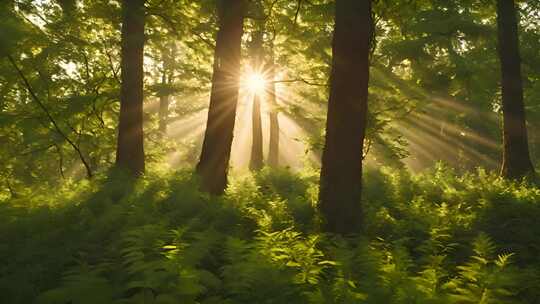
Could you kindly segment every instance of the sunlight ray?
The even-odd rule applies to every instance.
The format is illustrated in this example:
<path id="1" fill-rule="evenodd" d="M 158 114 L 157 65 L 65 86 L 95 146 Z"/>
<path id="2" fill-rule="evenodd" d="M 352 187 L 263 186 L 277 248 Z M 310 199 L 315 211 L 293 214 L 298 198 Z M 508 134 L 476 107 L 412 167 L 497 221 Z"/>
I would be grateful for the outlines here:
<path id="1" fill-rule="evenodd" d="M 167 135 L 169 138 L 180 139 L 194 132 L 195 129 L 199 127 L 204 125 L 206 121 L 207 109 L 201 110 L 195 113 L 181 119 L 178 119 L 168 124 Z"/>
<path id="2" fill-rule="evenodd" d="M 234 135 L 232 144 L 230 164 L 234 172 L 244 172 L 248 170 L 248 168 L 251 152 L 252 133 L 251 118 L 252 105 L 250 94 L 241 94 L 241 98 L 237 108 L 237 112 Z M 264 132 L 263 137 L 264 139 Z"/>
<path id="3" fill-rule="evenodd" d="M 439 120 L 423 113 L 415 113 L 414 118 L 407 118 L 406 121 L 415 123 L 421 125 L 426 128 L 438 129 L 441 136 L 446 136 L 446 133 L 456 136 L 466 136 L 467 140 L 471 140 L 478 144 L 491 148 L 498 149 L 499 145 L 495 141 L 485 137 L 481 135 L 473 130 L 469 129 L 465 129 L 459 126 L 458 124 L 446 121 Z"/>
<path id="4" fill-rule="evenodd" d="M 408 142 L 411 154 L 405 161 L 408 164 L 414 164 L 413 170 L 418 170 L 430 165 L 435 161 L 440 160 L 456 164 L 467 165 L 462 163 L 465 160 L 470 163 L 473 159 L 480 160 L 493 167 L 496 163 L 494 160 L 459 141 L 451 141 L 446 137 L 442 137 L 432 130 L 427 129 L 413 128 L 408 124 L 401 124 L 400 129 Z M 415 159 L 415 163 L 410 161 Z"/>

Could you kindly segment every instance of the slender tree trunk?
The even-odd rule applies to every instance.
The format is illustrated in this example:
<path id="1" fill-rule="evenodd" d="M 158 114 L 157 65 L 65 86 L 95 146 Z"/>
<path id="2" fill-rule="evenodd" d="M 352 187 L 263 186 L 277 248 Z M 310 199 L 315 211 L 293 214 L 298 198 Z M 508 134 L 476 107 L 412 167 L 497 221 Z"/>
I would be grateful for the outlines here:
<path id="1" fill-rule="evenodd" d="M 254 171 L 259 170 L 263 167 L 263 146 L 262 129 L 261 106 L 260 93 L 255 93 L 253 98 L 252 113 L 252 145 L 250 163 L 249 168 Z"/>
<path id="2" fill-rule="evenodd" d="M 270 129 L 269 142 L 268 161 L 268 165 L 273 168 L 279 167 L 279 131 L 280 133 L 279 125 L 277 103 L 276 89 L 275 78 L 275 72 L 274 51 L 272 46 L 270 50 L 270 58 L 269 79 L 270 81 L 268 91 L 269 118 Z"/>
<path id="3" fill-rule="evenodd" d="M 326 140 L 323 152 L 320 184 L 319 207 L 323 217 L 323 229 L 328 232 L 344 234 L 358 232 L 362 225 L 361 191 L 362 187 L 362 158 L 368 106 L 367 101 L 368 95 L 370 39 L 372 30 L 371 9 L 371 0 L 336 0 L 335 24 L 333 42 L 333 54 L 331 84 L 326 127 Z"/>
<path id="4" fill-rule="evenodd" d="M 501 175 L 508 178 L 519 178 L 534 174 L 534 169 L 531 162 L 529 153 L 523 93 L 521 70 L 521 61 L 519 51 L 518 26 L 516 10 L 514 0 L 497 0 L 498 47 L 501 65 L 502 79 L 502 98 L 503 120 L 503 160 L 502 164 Z"/>
<path id="5" fill-rule="evenodd" d="M 174 41 L 170 41 L 162 52 L 163 70 L 161 82 L 162 87 L 162 91 L 160 93 L 159 116 L 159 132 L 162 137 L 166 135 L 167 131 L 167 127 L 169 122 L 169 110 L 171 91 L 171 87 L 173 83 L 174 73 L 174 59 L 176 55 L 177 51 L 176 45 Z"/>
<path id="6" fill-rule="evenodd" d="M 161 136 L 165 136 L 167 132 L 167 128 L 169 112 L 169 94 L 167 93 L 162 92 L 160 96 L 159 111 L 159 131 Z M 168 85 L 170 83 L 167 79 L 167 72 L 165 69 L 162 76 L 162 86 L 164 87 Z"/>
<path id="7" fill-rule="evenodd" d="M 540 149 L 539 151 L 540 145 L 540 132 L 532 132 L 530 147 L 531 149 L 531 159 L 534 164 L 538 161 L 540 154 Z M 536 121 L 531 124 L 533 130 L 537 130 L 540 129 L 540 123 Z"/>
<path id="8" fill-rule="evenodd" d="M 261 99 L 264 93 L 265 92 L 253 92 L 252 117 L 252 145 L 250 163 L 249 168 L 252 170 L 259 170 L 264 166 L 263 153 L 263 140 L 262 129 L 261 106 Z M 258 73 L 262 73 L 262 53 L 263 35 L 261 31 L 257 31 L 253 33 L 251 44 L 252 68 Z"/>
<path id="9" fill-rule="evenodd" d="M 165 95 L 160 97 L 159 114 L 159 130 L 160 134 L 162 137 L 166 135 L 167 131 L 168 120 L 169 106 L 169 95 Z"/>
<path id="10" fill-rule="evenodd" d="M 196 169 L 201 178 L 202 189 L 213 194 L 222 194 L 226 188 L 229 163 L 235 121 L 236 109 L 238 97 L 241 50 L 241 39 L 243 32 L 244 0 L 223 0 L 218 3 L 218 12 L 220 24 L 217 36 L 214 63 L 214 72 L 212 82 L 212 88 L 206 129 L 200 159 Z"/>
<path id="11" fill-rule="evenodd" d="M 122 34 L 121 57 L 121 94 L 120 98 L 121 102 L 120 111 L 117 156 L 116 162 L 119 167 L 126 169 L 136 176 L 144 172 L 145 166 L 143 143 L 143 59 L 145 16 L 144 0 L 122 0 Z"/>
<path id="12" fill-rule="evenodd" d="M 268 161 L 268 165 L 273 168 L 279 167 L 279 148 L 280 132 L 278 114 L 276 107 L 275 93 L 272 92 L 275 85 L 276 84 L 272 84 L 271 87 L 270 100 L 269 104 L 271 108 L 269 113 L 270 131 L 269 142 Z"/>
<path id="13" fill-rule="evenodd" d="M 64 172 L 64 158 L 62 149 L 59 145 L 55 144 L 54 145 L 58 155 L 59 167 L 59 172 L 61 177 L 65 180 L 66 178 Z"/>
<path id="14" fill-rule="evenodd" d="M 165 95 L 160 97 L 159 114 L 159 131 L 161 136 L 165 136 L 167 132 L 168 119 L 169 109 L 169 95 Z"/>

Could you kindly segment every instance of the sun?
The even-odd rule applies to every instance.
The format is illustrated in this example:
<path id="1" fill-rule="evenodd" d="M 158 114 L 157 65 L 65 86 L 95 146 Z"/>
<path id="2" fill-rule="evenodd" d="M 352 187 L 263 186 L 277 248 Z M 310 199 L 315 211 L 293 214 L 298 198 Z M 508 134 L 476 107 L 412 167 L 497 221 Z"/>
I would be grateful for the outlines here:
<path id="1" fill-rule="evenodd" d="M 246 80 L 246 86 L 248 90 L 254 93 L 261 93 L 265 90 L 266 81 L 263 75 L 259 73 L 255 72 L 252 72 L 247 75 Z"/>

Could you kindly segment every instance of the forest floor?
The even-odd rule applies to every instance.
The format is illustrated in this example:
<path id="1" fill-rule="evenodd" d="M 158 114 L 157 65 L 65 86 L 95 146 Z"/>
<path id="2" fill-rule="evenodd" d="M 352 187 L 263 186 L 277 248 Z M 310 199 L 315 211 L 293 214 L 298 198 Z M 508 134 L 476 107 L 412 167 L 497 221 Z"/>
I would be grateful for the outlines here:
<path id="1" fill-rule="evenodd" d="M 90 182 L 69 183 L 54 192 L 46 187 L 31 189 L 17 197 L 0 199 L 0 303 L 92 303 L 386 303 L 540 303 L 540 188 L 524 183 L 510 183 L 481 170 L 461 176 L 442 165 L 417 176 L 389 169 L 366 172 L 364 196 L 365 230 L 361 235 L 347 238 L 319 233 L 318 213 L 315 207 L 318 177 L 315 170 L 298 173 L 266 169 L 256 174 L 234 179 L 223 198 L 212 197 L 197 191 L 197 182 L 189 171 L 166 174 L 150 173 L 135 182 L 114 172 Z"/>

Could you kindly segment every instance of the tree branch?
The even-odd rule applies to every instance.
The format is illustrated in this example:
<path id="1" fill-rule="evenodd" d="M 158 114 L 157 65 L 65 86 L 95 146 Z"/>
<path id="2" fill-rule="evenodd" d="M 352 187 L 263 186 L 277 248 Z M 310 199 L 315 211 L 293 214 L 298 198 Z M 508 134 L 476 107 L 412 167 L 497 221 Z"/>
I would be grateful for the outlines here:
<path id="1" fill-rule="evenodd" d="M 297 22 L 299 16 L 299 13 L 301 9 L 303 0 L 298 0 L 298 3 L 294 19 L 294 23 L 296 26 Z"/>
<path id="2" fill-rule="evenodd" d="M 92 178 L 93 174 L 89 165 L 85 158 L 80 149 L 61 129 L 57 123 L 48 110 L 35 93 L 26 77 L 24 75 L 20 68 L 19 68 L 11 55 L 7 55 L 8 59 L 21 78 L 25 86 L 30 94 L 32 98 L 44 112 L 56 131 L 77 153 L 86 170 L 88 178 Z"/>
<path id="3" fill-rule="evenodd" d="M 330 85 L 314 82 L 313 82 L 310 80 L 305 79 L 301 78 L 296 78 L 298 79 L 294 79 L 280 80 L 271 81 L 268 83 L 287 83 L 302 82 L 309 85 L 316 86 L 323 86 L 327 87 Z"/>

